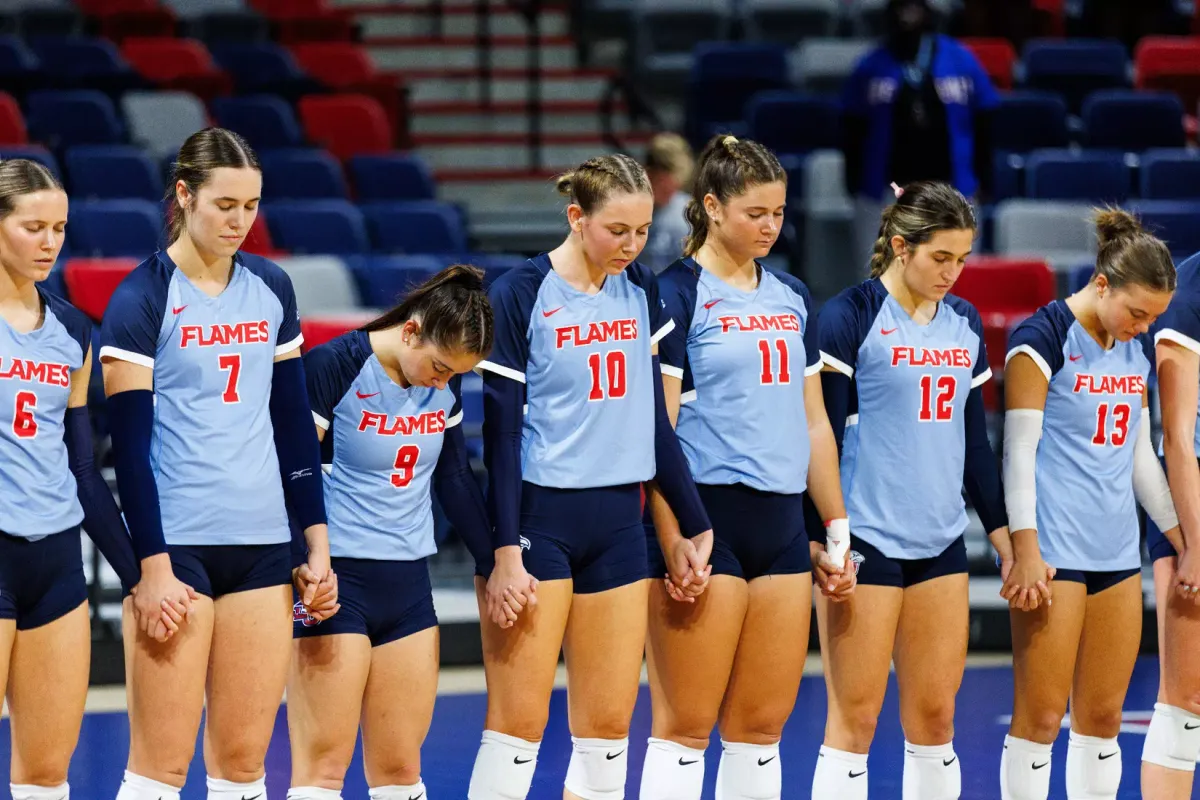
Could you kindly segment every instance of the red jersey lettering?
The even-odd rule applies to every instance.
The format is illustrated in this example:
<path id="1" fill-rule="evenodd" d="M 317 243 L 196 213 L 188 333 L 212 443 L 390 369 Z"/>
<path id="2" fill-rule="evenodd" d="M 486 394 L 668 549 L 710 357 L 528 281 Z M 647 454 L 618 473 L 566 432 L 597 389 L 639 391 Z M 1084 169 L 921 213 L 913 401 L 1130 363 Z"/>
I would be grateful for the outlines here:
<path id="1" fill-rule="evenodd" d="M 180 348 L 192 346 L 202 347 L 223 346 L 234 344 L 254 344 L 270 342 L 269 324 L 267 320 L 252 321 L 233 324 L 197 325 L 181 325 Z"/>
<path id="2" fill-rule="evenodd" d="M 637 319 L 632 318 L 591 323 L 585 327 L 578 325 L 560 327 L 555 329 L 557 350 L 566 346 L 575 347 L 612 341 L 629 341 L 638 339 Z"/>
<path id="3" fill-rule="evenodd" d="M 894 346 L 892 349 L 891 366 L 934 367 L 971 368 L 973 364 L 970 350 L 966 348 L 951 348 L 941 349 L 919 348 L 908 346 Z"/>
<path id="4" fill-rule="evenodd" d="M 16 380 L 31 383 L 64 387 L 68 387 L 70 380 L 70 370 L 69 365 L 37 362 L 25 359 L 5 359 L 0 356 L 0 380 Z"/>
<path id="5" fill-rule="evenodd" d="M 800 332 L 800 325 L 798 317 L 793 314 L 781 314 L 777 315 L 750 315 L 745 317 L 733 316 L 722 316 L 717 319 L 721 325 L 721 333 L 726 334 L 734 331 L 741 332 L 788 331 Z"/>
<path id="6" fill-rule="evenodd" d="M 1096 394 L 1123 394 L 1140 396 L 1144 393 L 1146 386 L 1145 379 L 1139 375 L 1126 375 L 1122 376 L 1106 375 L 1094 375 L 1083 373 L 1076 373 L 1073 393 Z"/>
<path id="7" fill-rule="evenodd" d="M 377 435 L 389 436 L 402 435 L 406 436 L 439 434 L 445 431 L 446 415 L 444 409 L 415 416 L 395 416 L 363 410 L 357 431 L 364 432 L 372 428 Z"/>

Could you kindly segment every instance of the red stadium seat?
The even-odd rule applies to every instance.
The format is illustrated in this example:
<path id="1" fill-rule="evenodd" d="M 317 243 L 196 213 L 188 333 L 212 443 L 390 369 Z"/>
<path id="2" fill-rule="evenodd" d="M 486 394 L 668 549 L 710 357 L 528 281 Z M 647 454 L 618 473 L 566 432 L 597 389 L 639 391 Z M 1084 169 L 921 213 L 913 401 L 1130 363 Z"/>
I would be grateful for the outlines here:
<path id="1" fill-rule="evenodd" d="M 324 147 L 342 160 L 356 155 L 382 153 L 393 150 L 394 139 L 385 111 L 375 99 L 361 95 L 346 94 L 342 95 L 310 95 L 301 99 L 298 108 L 306 136 L 316 145 Z"/>
<path id="2" fill-rule="evenodd" d="M 154 10 L 160 7 L 158 0 L 75 0 L 75 5 L 85 14 L 89 16 L 102 16 L 115 13 Z"/>
<path id="3" fill-rule="evenodd" d="M 1148 36 L 1140 40 L 1135 51 L 1135 86 L 1142 89 L 1171 91 L 1179 95 L 1186 109 L 1193 109 L 1200 100 L 1200 39 L 1188 37 Z"/>
<path id="4" fill-rule="evenodd" d="M 68 297 L 72 304 L 96 322 L 101 320 L 112 294 L 120 283 L 137 265 L 138 261 L 132 258 L 104 258 L 94 259 L 76 258 L 68 261 L 64 269 L 64 276 L 67 288 Z"/>
<path id="5" fill-rule="evenodd" d="M 251 229 L 240 249 L 245 252 L 269 258 L 273 258 L 287 254 L 287 251 L 277 248 L 272 241 L 266 219 L 265 213 L 260 206 L 259 212 Z"/>
<path id="6" fill-rule="evenodd" d="M 309 42 L 291 46 L 291 50 L 298 64 L 312 77 L 336 91 L 360 94 L 374 98 L 384 110 L 393 132 L 403 140 L 407 125 L 407 95 L 402 80 L 395 75 L 381 74 L 370 57 L 360 45 L 352 42 Z"/>
<path id="7" fill-rule="evenodd" d="M 253 5 L 261 12 L 272 20 L 276 39 L 283 44 L 307 42 L 348 41 L 354 38 L 354 26 L 350 15 L 339 9 L 329 7 L 325 0 L 253 0 Z"/>
<path id="8" fill-rule="evenodd" d="M 0 145 L 25 145 L 28 141 L 27 132 L 22 113 L 18 104 L 12 96 L 4 92 L 0 92 Z"/>
<path id="9" fill-rule="evenodd" d="M 351 330 L 358 328 L 368 321 L 374 318 L 375 312 L 365 311 L 361 313 L 355 313 L 306 317 L 301 319 L 301 331 L 304 339 L 303 348 L 305 352 L 329 341 Z"/>
<path id="10" fill-rule="evenodd" d="M 121 53 L 142 76 L 164 88 L 175 89 L 190 92 L 209 102 L 215 96 L 227 94 L 231 91 L 232 81 L 229 75 L 217 68 L 209 52 L 202 43 L 196 40 L 161 37 L 135 37 L 124 40 Z"/>
<path id="11" fill-rule="evenodd" d="M 964 38 L 960 42 L 972 52 L 997 88 L 1011 89 L 1013 80 L 1013 69 L 1017 59 L 1015 48 L 1009 40 L 1001 38 Z"/>

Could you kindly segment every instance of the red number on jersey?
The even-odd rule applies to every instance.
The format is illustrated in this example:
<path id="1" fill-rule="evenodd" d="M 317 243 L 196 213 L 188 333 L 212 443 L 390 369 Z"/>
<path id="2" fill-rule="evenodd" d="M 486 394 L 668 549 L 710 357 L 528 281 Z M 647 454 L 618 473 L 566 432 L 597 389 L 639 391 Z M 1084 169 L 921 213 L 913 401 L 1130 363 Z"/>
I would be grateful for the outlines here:
<path id="1" fill-rule="evenodd" d="M 223 403 L 234 404 L 241 402 L 238 392 L 238 384 L 241 366 L 241 354 L 234 353 L 218 355 L 219 369 L 229 371 L 226 387 L 222 396 Z"/>
<path id="2" fill-rule="evenodd" d="M 761 384 L 772 384 L 775 380 L 772 369 L 771 349 L 769 340 L 763 339 L 757 343 L 762 357 L 762 363 Z M 778 384 L 790 384 L 789 355 L 786 339 L 776 339 L 775 344 L 779 354 L 779 367 Z"/>
<path id="3" fill-rule="evenodd" d="M 390 478 L 392 485 L 398 488 L 404 488 L 408 486 L 413 478 L 415 471 L 415 467 L 420 457 L 420 449 L 418 445 L 409 444 L 398 448 L 393 468 L 399 471 L 391 474 Z"/>
<path id="4" fill-rule="evenodd" d="M 588 364 L 591 375 L 591 386 L 588 398 L 591 402 L 605 399 L 605 394 L 602 382 L 602 362 L 605 369 L 608 389 L 607 398 L 612 399 L 618 399 L 626 396 L 626 363 L 624 350 L 612 350 L 604 354 L 598 353 L 593 353 L 588 356 Z"/>
<path id="5" fill-rule="evenodd" d="M 936 381 L 936 399 L 934 376 L 926 374 L 921 376 L 919 381 L 921 393 L 919 416 L 919 421 L 924 422 L 935 421 L 939 422 L 950 421 L 953 416 L 953 403 L 957 386 L 957 380 L 951 375 L 940 375 Z"/>
<path id="6" fill-rule="evenodd" d="M 14 435 L 18 438 L 26 439 L 36 437 L 38 426 L 33 413 L 37 406 L 37 398 L 35 393 L 31 391 L 21 391 L 16 394 L 13 427 Z"/>
<path id="7" fill-rule="evenodd" d="M 1097 418 L 1096 431 L 1092 439 L 1094 445 L 1102 446 L 1109 444 L 1119 447 L 1123 445 L 1127 439 L 1129 426 L 1132 410 L 1130 405 L 1126 403 L 1115 404 L 1111 407 L 1113 431 L 1109 434 L 1107 428 L 1107 420 L 1110 408 L 1108 403 L 1100 403 L 1097 408 Z"/>

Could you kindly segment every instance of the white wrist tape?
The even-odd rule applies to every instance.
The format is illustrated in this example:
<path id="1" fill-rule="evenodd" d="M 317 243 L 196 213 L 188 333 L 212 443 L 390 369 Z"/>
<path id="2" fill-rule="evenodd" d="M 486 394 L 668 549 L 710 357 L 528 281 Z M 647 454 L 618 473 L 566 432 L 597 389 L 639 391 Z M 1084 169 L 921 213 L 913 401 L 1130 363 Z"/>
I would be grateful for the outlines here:
<path id="1" fill-rule="evenodd" d="M 1010 531 L 1037 529 L 1036 453 L 1042 433 L 1044 412 L 1033 409 L 1014 409 L 1006 412 L 1004 427 L 1003 477 L 1006 507 Z"/>
<path id="2" fill-rule="evenodd" d="M 1178 519 L 1170 492 L 1169 485 L 1161 464 L 1155 455 L 1151 441 L 1151 422 L 1149 408 L 1143 408 L 1140 428 L 1134 446 L 1133 471 L 1133 486 L 1136 499 L 1156 525 L 1163 532 L 1178 526 Z"/>
<path id="3" fill-rule="evenodd" d="M 850 535 L 849 522 L 847 518 L 840 518 L 829 521 L 826 525 L 826 551 L 832 560 L 839 566 L 844 563 L 850 544 Z"/>

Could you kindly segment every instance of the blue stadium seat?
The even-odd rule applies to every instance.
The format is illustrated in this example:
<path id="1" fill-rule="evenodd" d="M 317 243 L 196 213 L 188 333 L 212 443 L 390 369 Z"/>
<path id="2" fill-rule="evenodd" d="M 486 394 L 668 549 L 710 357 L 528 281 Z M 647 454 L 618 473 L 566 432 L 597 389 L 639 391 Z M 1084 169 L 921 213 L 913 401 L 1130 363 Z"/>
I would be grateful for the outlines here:
<path id="1" fill-rule="evenodd" d="M 126 145 L 84 145 L 68 149 L 65 159 L 71 196 L 83 199 L 102 199 L 135 198 L 157 201 L 163 197 L 164 191 L 162 176 L 151 159 L 140 148 Z"/>
<path id="2" fill-rule="evenodd" d="M 219 66 L 233 75 L 238 93 L 242 94 L 263 93 L 279 93 L 293 99 L 306 92 L 320 90 L 320 85 L 304 74 L 289 51 L 274 43 L 250 43 L 214 42 L 210 47 L 210 51 Z"/>
<path id="3" fill-rule="evenodd" d="M 275 95 L 214 98 L 211 104 L 212 114 L 219 125 L 239 133 L 257 150 L 300 146 L 304 143 L 302 131 L 292 106 Z"/>
<path id="4" fill-rule="evenodd" d="M 325 150 L 310 148 L 274 149 L 258 151 L 263 172 L 263 195 L 272 199 L 346 199 L 347 189 L 340 163 Z"/>
<path id="5" fill-rule="evenodd" d="M 686 110 L 685 135 L 695 147 L 700 147 L 714 134 L 744 120 L 747 102 L 759 91 L 790 88 L 786 49 L 780 44 L 704 42 L 696 46 L 685 97 Z"/>
<path id="6" fill-rule="evenodd" d="M 436 195 L 433 176 L 427 164 L 417 156 L 403 153 L 388 153 L 376 155 L 357 155 L 348 160 L 348 167 L 359 199 L 364 202 L 380 200 L 434 200 Z"/>
<path id="7" fill-rule="evenodd" d="M 1196 224 L 1200 217 L 1200 201 L 1146 200 L 1132 204 L 1133 210 L 1137 212 L 1144 226 L 1166 242 L 1173 256 L 1177 258 L 1189 256 L 1200 251 L 1200 225 Z"/>
<path id="8" fill-rule="evenodd" d="M 106 39 L 67 36 L 36 37 L 30 40 L 30 46 L 39 58 L 43 70 L 64 88 L 86 88 L 115 93 L 143 86 L 144 82 L 123 58 L 114 44 Z"/>
<path id="9" fill-rule="evenodd" d="M 1184 110 L 1178 95 L 1165 92 L 1113 90 L 1094 93 L 1085 100 L 1082 114 L 1087 133 L 1088 147 L 1106 148 L 1137 152 L 1153 148 L 1183 147 L 1186 141 L 1183 124 Z"/>
<path id="10" fill-rule="evenodd" d="M 394 253 L 465 253 L 468 249 L 461 213 L 450 205 L 431 201 L 415 201 L 413 202 L 375 203 L 363 205 L 363 212 L 370 226 L 374 248 L 377 252 Z"/>
<path id="11" fill-rule="evenodd" d="M 37 57 L 21 39 L 10 35 L 0 36 L 0 85 L 8 92 L 14 94 L 22 94 L 31 90 L 45 87 L 46 77 L 42 71 L 40 62 Z"/>
<path id="12" fill-rule="evenodd" d="M 69 213 L 68 238 L 75 256 L 146 258 L 159 247 L 164 224 L 159 204 L 142 199 L 73 201 Z"/>
<path id="13" fill-rule="evenodd" d="M 493 281 L 511 269 L 523 266 L 528 260 L 525 256 L 512 254 L 478 253 L 469 257 L 469 262 L 484 269 L 485 273 L 484 280 L 485 286 L 490 286 Z"/>
<path id="14" fill-rule="evenodd" d="M 1091 278 L 1095 271 L 1095 265 L 1091 263 L 1083 263 L 1071 269 L 1069 274 L 1068 285 L 1071 294 L 1081 290 L 1090 282 Z"/>
<path id="15" fill-rule="evenodd" d="M 1001 96 L 999 104 L 993 116 L 993 146 L 997 152 L 1024 154 L 1036 149 L 1067 147 L 1069 140 L 1066 104 L 1060 96 L 1044 92 L 1013 92 Z"/>
<path id="16" fill-rule="evenodd" d="M 1039 150 L 1029 155 L 1025 163 L 1026 195 L 1032 198 L 1052 200 L 1086 200 L 1096 202 L 1121 203 L 1129 196 L 1131 185 L 1131 171 L 1125 160 L 1124 154 L 1118 151 Z"/>
<path id="17" fill-rule="evenodd" d="M 1062 95 L 1070 108 L 1075 112 L 1080 108 L 1086 96 L 1097 90 L 1127 87 L 1129 83 L 1129 57 L 1123 45 L 1116 41 L 1077 39 L 1038 39 L 1028 42 L 1024 49 L 1023 60 L 1025 77 L 1024 84 L 1027 88 L 1056 92 Z"/>
<path id="18" fill-rule="evenodd" d="M 362 214 L 357 207 L 346 200 L 269 201 L 266 205 L 268 225 L 274 244 L 295 254 L 321 254 L 344 255 L 364 253 L 370 249 Z"/>
<path id="19" fill-rule="evenodd" d="M 409 290 L 442 269 L 446 264 L 444 259 L 428 255 L 399 255 L 395 256 L 361 256 L 348 259 L 349 264 L 359 284 L 361 294 L 366 304 L 373 307 L 390 308 Z"/>
<path id="20" fill-rule="evenodd" d="M 123 127 L 113 103 L 105 94 L 92 90 L 74 90 L 70 91 L 40 91 L 31 93 L 27 99 L 27 124 L 31 138 L 44 143 L 53 149 L 82 144 L 113 144 L 123 141 Z"/>
<path id="21" fill-rule="evenodd" d="M 1146 199 L 1200 199 L 1200 158 L 1195 151 L 1186 149 L 1151 149 L 1142 154 L 1140 164 L 1141 196 Z"/>
<path id="22" fill-rule="evenodd" d="M 58 162 L 54 155 L 43 147 L 36 145 L 29 145 L 25 146 L 8 146 L 0 147 L 0 161 L 15 159 L 27 159 L 39 162 L 47 167 L 61 182 L 62 174 Z"/>
<path id="23" fill-rule="evenodd" d="M 840 129 L 841 112 L 839 104 L 832 99 L 816 97 L 792 91 L 765 91 L 753 96 L 745 109 L 749 136 L 781 156 L 790 155 L 804 155 L 816 149 L 838 148 L 841 144 Z"/>
<path id="24" fill-rule="evenodd" d="M 991 188 L 991 201 L 996 202 L 1022 195 L 1024 179 L 1025 156 L 1014 153 L 1001 151 L 994 153 Z"/>

